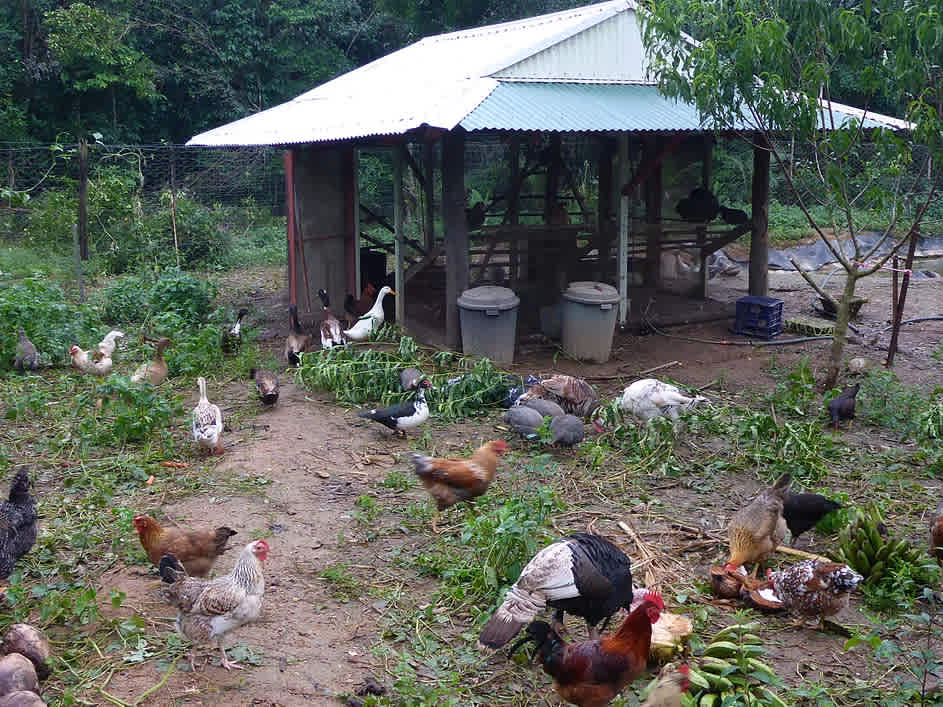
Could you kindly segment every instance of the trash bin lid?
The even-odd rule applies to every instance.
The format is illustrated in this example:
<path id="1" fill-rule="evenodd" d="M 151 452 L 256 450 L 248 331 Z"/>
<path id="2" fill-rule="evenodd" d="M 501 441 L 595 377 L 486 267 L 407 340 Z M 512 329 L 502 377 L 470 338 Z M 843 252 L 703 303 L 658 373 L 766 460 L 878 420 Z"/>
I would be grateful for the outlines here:
<path id="1" fill-rule="evenodd" d="M 457 300 L 458 307 L 468 310 L 508 310 L 517 307 L 521 300 L 511 289 L 498 286 L 480 286 L 463 291 Z"/>
<path id="2" fill-rule="evenodd" d="M 576 281 L 570 283 L 562 295 L 566 300 L 589 304 L 614 304 L 619 302 L 619 294 L 616 288 L 603 282 L 583 281 Z"/>

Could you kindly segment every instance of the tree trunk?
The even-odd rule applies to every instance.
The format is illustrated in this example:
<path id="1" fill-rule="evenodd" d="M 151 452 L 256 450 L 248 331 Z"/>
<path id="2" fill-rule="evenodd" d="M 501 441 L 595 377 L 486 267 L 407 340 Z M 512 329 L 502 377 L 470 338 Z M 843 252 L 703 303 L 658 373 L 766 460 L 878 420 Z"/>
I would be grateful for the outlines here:
<path id="1" fill-rule="evenodd" d="M 841 299 L 837 303 L 837 310 L 834 330 L 834 334 L 825 381 L 825 388 L 834 388 L 840 373 L 850 318 L 850 304 L 854 296 L 857 279 L 856 275 L 846 272 L 846 280 Z"/>

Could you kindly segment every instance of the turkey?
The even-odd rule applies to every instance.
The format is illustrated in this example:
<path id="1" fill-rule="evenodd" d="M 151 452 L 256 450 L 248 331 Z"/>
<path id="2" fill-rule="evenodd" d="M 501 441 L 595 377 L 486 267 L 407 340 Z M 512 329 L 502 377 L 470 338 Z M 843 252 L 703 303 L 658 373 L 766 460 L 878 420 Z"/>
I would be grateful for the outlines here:
<path id="1" fill-rule="evenodd" d="M 484 626 L 479 639 L 483 645 L 493 648 L 502 647 L 548 606 L 556 610 L 553 623 L 554 629 L 560 632 L 565 612 L 585 618 L 592 638 L 598 638 L 597 624 L 604 620 L 603 631 L 611 617 L 621 608 L 629 609 L 633 598 L 631 561 L 614 543 L 596 535 L 576 533 L 551 544 L 537 553 L 524 568 L 515 584 L 508 590 L 503 603 Z"/>
<path id="2" fill-rule="evenodd" d="M 689 412 L 699 405 L 708 402 L 707 398 L 699 395 L 691 396 L 684 393 L 676 386 L 653 379 L 643 379 L 633 383 L 625 389 L 619 401 L 619 408 L 641 420 L 646 421 L 661 416 L 669 417 L 676 422 L 682 412 Z"/>

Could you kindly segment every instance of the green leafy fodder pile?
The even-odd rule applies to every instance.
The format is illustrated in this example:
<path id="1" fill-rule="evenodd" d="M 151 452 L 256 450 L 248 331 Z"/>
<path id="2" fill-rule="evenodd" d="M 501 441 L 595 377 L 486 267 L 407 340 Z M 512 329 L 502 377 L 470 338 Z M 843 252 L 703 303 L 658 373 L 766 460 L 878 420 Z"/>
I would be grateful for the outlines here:
<path id="1" fill-rule="evenodd" d="M 498 405 L 515 379 L 496 369 L 488 359 L 473 359 L 446 350 L 431 355 L 424 349 L 420 349 L 412 337 L 402 336 L 397 339 L 380 341 L 362 345 L 354 344 L 304 354 L 296 375 L 301 383 L 311 388 L 332 391 L 338 401 L 358 405 L 373 404 L 386 405 L 413 398 L 414 392 L 401 392 L 398 374 L 407 367 L 418 367 L 433 385 L 424 392 L 432 416 L 443 421 L 452 421 L 478 415 Z M 384 328 L 380 334 L 392 333 L 392 328 Z"/>

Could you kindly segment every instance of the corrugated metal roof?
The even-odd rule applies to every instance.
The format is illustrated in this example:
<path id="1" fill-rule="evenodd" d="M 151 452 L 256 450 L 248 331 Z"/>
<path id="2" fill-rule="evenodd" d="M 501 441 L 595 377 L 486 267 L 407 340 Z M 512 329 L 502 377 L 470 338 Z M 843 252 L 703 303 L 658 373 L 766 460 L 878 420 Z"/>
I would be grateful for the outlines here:
<path id="1" fill-rule="evenodd" d="M 449 130 L 460 124 L 468 129 L 587 131 L 606 130 L 703 130 L 696 110 L 661 97 L 653 87 L 644 84 L 644 56 L 634 0 L 614 0 L 528 19 L 430 37 L 312 89 L 288 102 L 193 137 L 187 145 L 225 146 L 306 144 L 405 133 L 424 125 Z M 873 114 L 865 126 L 889 125 L 898 128 L 907 126 L 906 122 Z M 861 111 L 842 106 L 842 113 L 861 116 Z"/>
<path id="2" fill-rule="evenodd" d="M 284 104 L 195 136 L 186 144 L 214 146 L 291 144 L 348 139 L 376 135 L 399 134 L 424 125 L 451 129 L 498 85 L 490 76 L 625 11 L 635 10 L 634 0 L 613 0 L 601 3 L 527 19 L 429 37 L 328 82 Z"/>
<path id="3" fill-rule="evenodd" d="M 695 106 L 664 97 L 654 85 L 562 83 L 501 82 L 489 96 L 458 124 L 466 130 L 504 130 L 573 132 L 590 131 L 697 131 L 708 130 Z M 905 121 L 869 113 L 864 119 L 864 128 L 887 126 L 894 128 L 905 127 Z M 863 111 L 833 102 L 832 107 L 837 123 L 843 124 L 851 117 L 862 118 Z M 751 123 L 745 119 L 736 129 L 751 130 Z"/>

